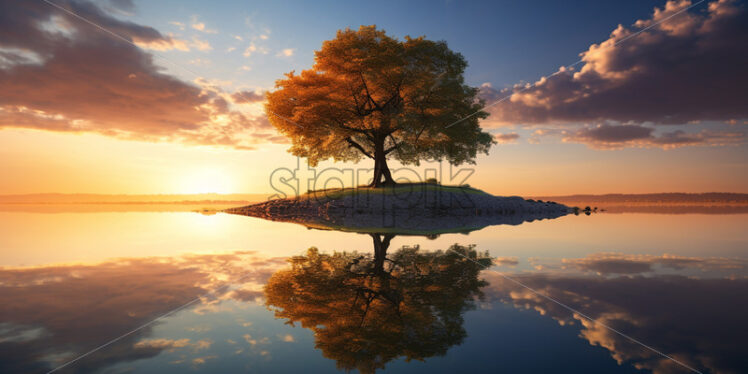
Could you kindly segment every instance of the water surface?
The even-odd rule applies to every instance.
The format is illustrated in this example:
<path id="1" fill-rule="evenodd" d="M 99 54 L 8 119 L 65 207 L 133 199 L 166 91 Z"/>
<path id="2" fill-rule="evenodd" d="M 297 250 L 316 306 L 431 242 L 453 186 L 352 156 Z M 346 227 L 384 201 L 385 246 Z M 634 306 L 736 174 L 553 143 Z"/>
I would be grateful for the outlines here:
<path id="1" fill-rule="evenodd" d="M 224 214 L 205 215 L 189 212 L 61 210 L 0 212 L 0 372 L 47 372 L 95 349 L 59 372 L 278 372 L 358 370 L 364 372 L 457 372 L 471 370 L 514 372 L 688 372 L 687 366 L 703 372 L 746 372 L 748 365 L 741 332 L 747 330 L 748 252 L 747 215 L 611 213 L 564 217 L 512 226 L 493 226 L 468 234 L 443 234 L 436 238 L 412 236 L 389 237 L 307 229 L 299 225 Z M 386 262 L 376 263 L 375 250 L 386 242 Z M 611 330 L 615 330 L 671 357 L 673 361 Z"/>

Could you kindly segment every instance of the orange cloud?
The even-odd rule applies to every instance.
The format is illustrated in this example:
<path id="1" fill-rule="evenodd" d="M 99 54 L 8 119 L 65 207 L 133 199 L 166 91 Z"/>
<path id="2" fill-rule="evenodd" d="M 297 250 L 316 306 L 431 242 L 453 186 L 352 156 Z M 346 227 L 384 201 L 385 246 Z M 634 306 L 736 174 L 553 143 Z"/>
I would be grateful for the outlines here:
<path id="1" fill-rule="evenodd" d="M 520 136 L 516 132 L 512 132 L 510 133 L 496 134 L 494 137 L 498 143 L 504 144 L 509 143 L 515 143 Z"/>
<path id="2" fill-rule="evenodd" d="M 0 67 L 0 127 L 17 127 L 66 132 L 90 132 L 134 140 L 181 142 L 187 144 L 226 146 L 241 149 L 251 149 L 257 144 L 283 140 L 268 123 L 264 114 L 235 109 L 227 100 L 229 94 L 215 89 L 210 90 L 180 80 L 163 72 L 153 61 L 153 55 L 42 2 L 11 1 L 0 4 L 0 51 L 2 55 Z M 209 44 L 196 39 L 188 43 L 163 34 L 152 28 L 112 18 L 94 4 L 79 2 L 59 2 L 62 6 L 143 48 L 160 50 L 173 49 L 187 50 L 189 45 L 202 50 L 210 49 Z M 49 24 L 62 26 L 54 26 L 59 32 L 50 29 Z"/>

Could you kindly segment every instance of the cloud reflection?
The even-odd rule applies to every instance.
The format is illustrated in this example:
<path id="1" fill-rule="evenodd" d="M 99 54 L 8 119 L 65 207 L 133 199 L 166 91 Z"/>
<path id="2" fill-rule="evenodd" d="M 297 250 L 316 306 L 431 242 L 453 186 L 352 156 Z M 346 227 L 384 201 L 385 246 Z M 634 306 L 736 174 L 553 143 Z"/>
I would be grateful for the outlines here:
<path id="1" fill-rule="evenodd" d="M 743 348 L 743 332 L 746 327 L 744 316 L 748 315 L 746 261 L 736 259 L 683 257 L 669 255 L 659 256 L 604 253 L 577 259 L 563 259 L 560 266 L 535 265 L 542 270 L 509 275 L 514 279 L 541 293 L 561 302 L 600 322 L 651 346 L 690 366 L 706 372 L 725 373 L 744 372 L 748 364 Z M 491 298 L 511 303 L 521 309 L 535 310 L 542 315 L 551 317 L 563 325 L 577 325 L 581 327 L 580 336 L 592 345 L 605 347 L 619 364 L 629 363 L 638 368 L 660 373 L 672 373 L 685 372 L 683 367 L 579 315 L 492 272 L 485 272 L 485 277 L 491 283 L 485 293 Z M 709 277 L 663 274 L 657 269 L 697 270 Z"/>
<path id="2" fill-rule="evenodd" d="M 212 314 L 227 300 L 271 305 L 279 317 L 314 331 L 315 346 L 342 368 L 372 372 L 399 357 L 416 360 L 442 355 L 468 337 L 463 325 L 464 312 L 476 306 L 474 297 L 485 295 L 483 303 L 504 302 L 554 319 L 563 326 L 578 326 L 580 338 L 608 350 L 616 362 L 659 373 L 682 372 L 682 367 L 498 275 L 449 252 L 427 252 L 405 246 L 385 257 L 389 237 L 377 237 L 374 254 L 325 254 L 315 251 L 294 259 L 289 270 L 285 258 L 270 258 L 251 252 L 123 259 L 96 264 L 73 264 L 0 269 L 0 299 L 9 300 L 0 307 L 0 372 L 45 372 L 196 298 L 202 298 L 189 313 Z M 531 261 L 539 270 L 525 270 L 520 259 L 512 257 L 493 258 L 505 274 L 699 370 L 730 373 L 744 371 L 748 364 L 742 349 L 742 333 L 746 326 L 748 282 L 745 259 L 609 253 L 599 253 L 580 258 Z M 229 341 L 233 357 L 251 351 L 269 360 L 275 345 L 306 344 L 302 333 L 240 331 L 234 336 L 213 335 L 201 338 L 190 335 L 164 336 L 155 334 L 151 325 L 74 364 L 69 371 L 92 372 L 174 351 L 173 363 L 196 369 L 208 367 L 219 358 L 215 346 Z M 211 327 L 203 322 L 185 327 L 180 331 L 208 331 Z M 228 282 L 232 286 L 224 293 L 202 296 Z M 253 324 L 237 314 L 236 328 L 247 328 Z M 474 248 L 455 246 L 455 250 L 478 255 Z"/>
<path id="3" fill-rule="evenodd" d="M 241 279 L 241 284 L 220 295 L 201 298 L 199 306 L 206 306 L 234 297 L 241 297 L 253 287 L 260 289 L 272 273 L 286 262 L 280 258 L 263 258 L 252 252 L 237 252 L 228 254 L 206 255 L 192 255 L 170 258 L 131 258 L 91 265 L 80 264 L 0 269 L 0 299 L 9 301 L 0 306 L 0 372 L 44 372 L 191 301 L 222 285 Z M 88 372 L 117 363 L 156 356 L 163 351 L 177 348 L 208 349 L 213 342 L 184 339 L 150 339 L 151 325 L 76 363 L 73 370 Z"/>

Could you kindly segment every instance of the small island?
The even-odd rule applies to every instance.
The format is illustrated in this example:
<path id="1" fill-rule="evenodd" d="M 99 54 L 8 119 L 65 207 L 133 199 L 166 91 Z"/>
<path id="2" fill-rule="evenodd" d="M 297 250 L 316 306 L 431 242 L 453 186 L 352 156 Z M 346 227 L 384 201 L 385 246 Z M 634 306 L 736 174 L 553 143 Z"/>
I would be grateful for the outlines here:
<path id="1" fill-rule="evenodd" d="M 364 187 L 315 191 L 293 198 L 277 199 L 242 207 L 227 209 L 226 213 L 250 216 L 271 220 L 298 223 L 310 228 L 369 233 L 387 233 L 403 235 L 434 235 L 453 232 L 470 232 L 487 226 L 504 224 L 515 225 L 535 220 L 556 218 L 574 212 L 574 208 L 553 202 L 529 200 L 519 197 L 498 197 L 468 186 L 448 186 L 426 183 L 410 183 L 380 188 Z"/>

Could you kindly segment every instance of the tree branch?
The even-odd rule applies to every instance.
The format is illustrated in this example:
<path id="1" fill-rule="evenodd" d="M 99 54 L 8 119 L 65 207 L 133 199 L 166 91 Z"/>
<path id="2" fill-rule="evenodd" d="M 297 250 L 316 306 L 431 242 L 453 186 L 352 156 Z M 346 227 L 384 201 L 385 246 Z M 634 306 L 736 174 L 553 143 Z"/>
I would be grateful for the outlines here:
<path id="1" fill-rule="evenodd" d="M 390 134 L 388 134 L 388 135 L 393 143 L 393 146 L 385 150 L 385 155 L 386 155 L 399 148 L 400 144 L 401 143 L 397 143 L 393 136 Z"/>
<path id="2" fill-rule="evenodd" d="M 368 86 L 363 75 L 363 72 L 359 71 L 359 74 L 362 81 L 363 86 L 366 92 L 368 101 L 370 101 L 374 106 L 377 110 L 381 110 L 381 108 L 379 104 L 373 99 L 369 91 Z"/>
<path id="3" fill-rule="evenodd" d="M 369 158 L 374 159 L 374 157 L 361 146 L 361 145 L 354 141 L 350 138 L 346 138 L 345 140 L 349 145 L 349 147 L 355 148 L 357 149 Z"/>

